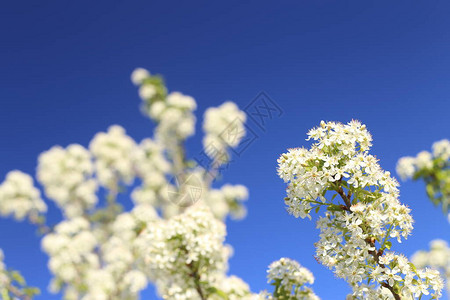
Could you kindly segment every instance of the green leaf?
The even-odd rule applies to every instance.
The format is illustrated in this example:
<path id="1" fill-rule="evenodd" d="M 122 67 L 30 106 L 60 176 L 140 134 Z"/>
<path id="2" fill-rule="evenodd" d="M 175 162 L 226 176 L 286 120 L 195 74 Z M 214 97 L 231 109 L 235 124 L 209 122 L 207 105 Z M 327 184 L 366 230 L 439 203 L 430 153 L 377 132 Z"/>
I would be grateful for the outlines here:
<path id="1" fill-rule="evenodd" d="M 340 205 L 336 205 L 332 204 L 328 206 L 327 209 L 329 211 L 341 211 L 343 210 L 341 206 Z"/>
<path id="2" fill-rule="evenodd" d="M 21 285 L 25 285 L 26 284 L 25 280 L 20 273 L 16 271 L 13 271 L 10 273 L 13 280 L 14 280 Z"/>
<path id="3" fill-rule="evenodd" d="M 315 209 L 315 212 L 318 213 L 319 213 L 320 208 L 319 204 Z"/>
<path id="4" fill-rule="evenodd" d="M 27 296 L 32 297 L 36 295 L 39 295 L 40 293 L 40 289 L 35 287 L 27 287 L 23 289 L 24 292 Z"/>
<path id="5" fill-rule="evenodd" d="M 1 291 L 1 293 L 2 299 L 7 300 L 11 300 L 11 299 L 8 292 L 6 288 L 3 288 Z"/>
<path id="6" fill-rule="evenodd" d="M 222 298 L 222 299 L 227 300 L 228 300 L 228 296 L 225 292 L 214 287 L 210 287 L 209 286 L 208 291 L 211 294 L 215 294 Z"/>
<path id="7" fill-rule="evenodd" d="M 390 241 L 386 241 L 385 244 L 385 249 L 386 247 L 389 251 L 390 250 L 392 246 L 392 242 Z"/>
<path id="8" fill-rule="evenodd" d="M 430 198 L 433 198 L 434 193 L 434 189 L 432 185 L 430 184 L 426 186 L 426 190 L 427 194 Z"/>
<path id="9" fill-rule="evenodd" d="M 413 272 L 417 273 L 417 271 L 416 267 L 413 263 L 409 263 L 410 266 L 413 271 Z"/>

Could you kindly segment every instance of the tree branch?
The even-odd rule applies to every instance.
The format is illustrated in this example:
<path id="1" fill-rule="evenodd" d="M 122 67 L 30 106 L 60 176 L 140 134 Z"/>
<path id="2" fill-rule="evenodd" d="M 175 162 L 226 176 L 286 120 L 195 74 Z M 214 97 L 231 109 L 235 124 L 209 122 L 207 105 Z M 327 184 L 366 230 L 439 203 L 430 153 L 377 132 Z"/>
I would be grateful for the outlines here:
<path id="1" fill-rule="evenodd" d="M 343 200 L 345 204 L 345 208 L 344 210 L 350 212 L 348 213 L 353 213 L 350 209 L 351 205 L 351 201 L 350 198 L 352 194 L 350 190 L 349 189 L 348 195 L 345 194 L 343 188 L 339 185 L 338 189 L 336 190 Z M 383 256 L 383 250 L 371 250 L 373 251 L 368 251 L 373 257 L 375 261 L 380 267 L 384 268 L 385 266 L 379 262 L 379 256 Z M 401 297 L 397 294 L 392 286 L 387 282 L 381 282 L 380 285 L 390 290 L 396 300 L 401 300 Z M 368 239 L 364 240 L 372 247 L 375 247 L 375 241 L 372 239 L 366 240 Z"/>
<path id="2" fill-rule="evenodd" d="M 192 271 L 189 275 L 194 279 L 195 288 L 199 295 L 201 299 L 202 300 L 207 300 L 207 299 L 204 293 L 200 284 L 200 275 L 198 274 L 198 270 L 194 267 L 192 263 L 187 264 L 187 265 L 190 269 Z"/>
<path id="3" fill-rule="evenodd" d="M 17 288 L 11 284 L 6 287 L 9 292 L 13 295 L 19 299 L 24 300 L 31 300 L 32 298 L 21 291 Z"/>
<path id="4" fill-rule="evenodd" d="M 351 204 L 350 198 L 344 193 L 343 189 L 339 184 L 338 190 L 337 188 L 337 193 L 340 195 L 344 202 L 347 208 L 347 210 L 350 210 Z M 351 196 L 351 192 L 349 192 L 349 196 Z"/>

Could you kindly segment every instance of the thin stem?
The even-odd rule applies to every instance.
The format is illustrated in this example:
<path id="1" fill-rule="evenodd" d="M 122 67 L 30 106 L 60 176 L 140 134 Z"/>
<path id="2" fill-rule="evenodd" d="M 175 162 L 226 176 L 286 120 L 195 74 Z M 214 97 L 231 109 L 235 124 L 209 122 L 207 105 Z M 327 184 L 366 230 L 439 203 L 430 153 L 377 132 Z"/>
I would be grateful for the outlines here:
<path id="1" fill-rule="evenodd" d="M 37 226 L 40 234 L 45 235 L 51 232 L 52 232 L 52 228 L 45 224 L 45 219 L 42 218 L 44 217 L 41 217 L 35 214 L 31 214 L 29 217 L 29 221 L 33 224 Z"/>
<path id="2" fill-rule="evenodd" d="M 198 274 L 198 270 L 194 267 L 192 263 L 190 263 L 186 265 L 190 268 L 191 272 L 189 275 L 194 279 L 195 288 L 199 295 L 201 299 L 201 300 L 205 300 L 207 299 L 202 289 L 200 282 L 200 275 Z"/>
<path id="3" fill-rule="evenodd" d="M 325 205 L 329 206 L 334 204 L 331 203 L 325 203 L 327 202 L 323 203 L 318 201 L 313 200 L 303 199 L 301 200 L 304 201 L 320 205 Z"/>
<path id="4" fill-rule="evenodd" d="M 392 287 L 386 282 L 382 282 L 381 285 L 386 288 L 390 290 L 393 295 L 395 299 L 396 300 L 401 300 L 401 297 L 394 291 L 393 287 Z"/>
<path id="5" fill-rule="evenodd" d="M 337 193 L 340 195 L 344 202 L 348 210 L 350 210 L 351 206 L 351 202 L 349 198 L 344 192 L 341 186 L 339 186 L 337 190 Z M 351 195 L 351 193 L 348 194 Z"/>
<path id="6" fill-rule="evenodd" d="M 219 173 L 220 167 L 221 165 L 216 163 L 216 164 L 212 165 L 214 166 L 209 170 L 208 171 L 205 167 L 204 173 L 205 171 L 205 182 L 207 187 L 211 187 L 212 184 L 214 180 L 215 180 Z"/>
<path id="7" fill-rule="evenodd" d="M 385 246 L 385 244 L 394 226 L 391 224 L 382 242 L 381 247 L 384 248 Z"/>
<path id="8" fill-rule="evenodd" d="M 174 203 L 178 203 L 182 200 L 180 198 L 185 196 L 185 193 L 181 189 L 185 188 L 185 184 L 186 176 L 184 168 L 185 166 L 185 151 L 182 143 L 175 142 L 172 151 L 170 151 L 170 157 L 173 163 L 173 174 L 178 182 L 178 195 L 176 199 L 174 199 Z"/>
<path id="9" fill-rule="evenodd" d="M 10 284 L 6 288 L 12 295 L 22 300 L 30 300 L 33 299 L 29 296 L 25 294 L 16 287 Z"/>

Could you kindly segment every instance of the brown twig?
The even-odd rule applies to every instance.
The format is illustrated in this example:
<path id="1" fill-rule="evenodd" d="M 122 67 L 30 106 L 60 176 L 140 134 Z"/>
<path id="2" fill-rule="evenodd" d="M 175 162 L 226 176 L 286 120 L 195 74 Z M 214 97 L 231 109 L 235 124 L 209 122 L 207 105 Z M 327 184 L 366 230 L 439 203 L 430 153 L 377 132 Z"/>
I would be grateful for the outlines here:
<path id="1" fill-rule="evenodd" d="M 29 296 L 25 294 L 17 288 L 11 284 L 10 285 L 6 287 L 8 291 L 16 297 L 22 300 L 30 300 L 33 299 Z"/>
<path id="2" fill-rule="evenodd" d="M 197 269 L 192 265 L 194 264 L 190 263 L 186 265 L 191 269 L 192 272 L 189 274 L 194 280 L 195 288 L 199 295 L 201 300 L 205 300 L 207 299 L 204 293 L 200 284 L 200 274 L 199 276 Z"/>
<path id="3" fill-rule="evenodd" d="M 343 210 L 347 211 L 352 214 L 351 208 L 350 210 L 351 204 L 351 198 L 350 198 L 352 194 L 350 190 L 346 196 L 343 189 L 340 185 L 336 191 L 341 197 L 345 204 L 344 206 L 343 204 Z M 383 250 L 379 249 L 381 250 L 375 251 L 377 250 L 368 251 L 368 253 L 372 255 L 375 261 L 380 267 L 384 268 L 385 266 L 379 262 L 379 257 L 383 255 Z M 398 295 L 392 286 L 387 282 L 381 282 L 380 285 L 390 290 L 396 300 L 401 300 L 401 299 L 400 295 Z M 367 239 L 365 240 L 371 247 L 375 247 L 375 241 L 372 239 Z"/>

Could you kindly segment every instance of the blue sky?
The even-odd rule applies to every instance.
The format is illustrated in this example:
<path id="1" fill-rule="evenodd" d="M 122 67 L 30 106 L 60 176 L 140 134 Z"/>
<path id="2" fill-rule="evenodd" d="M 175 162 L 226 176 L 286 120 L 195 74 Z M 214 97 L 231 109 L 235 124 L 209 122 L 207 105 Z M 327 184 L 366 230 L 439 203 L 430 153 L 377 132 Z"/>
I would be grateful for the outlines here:
<path id="1" fill-rule="evenodd" d="M 449 138 L 450 84 L 450 2 L 444 0 L 352 1 L 298 1 L 229 1 L 222 3 L 215 1 L 5 1 L 0 4 L 0 178 L 13 168 L 34 174 L 38 154 L 56 144 L 64 146 L 73 143 L 87 144 L 92 136 L 112 124 L 121 124 L 137 141 L 151 134 L 153 126 L 138 110 L 139 99 L 128 77 L 135 67 L 143 67 L 165 76 L 169 89 L 192 95 L 198 102 L 198 117 L 209 107 L 231 99 L 244 108 L 263 89 L 282 110 L 283 114 L 268 121 L 264 131 L 249 122 L 259 138 L 223 172 L 224 182 L 244 184 L 250 189 L 249 216 L 241 222 L 228 222 L 228 242 L 234 246 L 235 254 L 231 261 L 231 272 L 245 279 L 255 292 L 266 287 L 265 271 L 269 263 L 283 256 L 294 258 L 313 271 L 316 277 L 314 288 L 321 299 L 343 299 L 349 290 L 346 284 L 314 260 L 314 243 L 319 238 L 313 221 L 293 219 L 284 209 L 285 184 L 276 176 L 276 158 L 288 148 L 309 145 L 305 140 L 307 130 L 323 120 L 349 121 L 354 117 L 366 124 L 374 138 L 373 151 L 384 168 L 394 173 L 397 158 L 406 155 L 414 155 L 422 149 L 429 149 L 435 140 Z M 30 284 L 39 286 L 44 293 L 37 299 L 60 299 L 45 290 L 50 276 L 46 266 L 46 256 L 42 253 L 33 226 L 0 219 L 0 247 L 4 249 L 7 265 L 22 270 Z M 419 249 L 428 247 L 428 242 L 435 238 L 449 239 L 449 226 L 441 212 L 428 201 L 422 184 L 409 182 L 401 184 L 401 200 L 412 208 L 416 228 L 409 240 L 393 248 L 408 255 Z M 194 157 L 200 150 L 200 135 L 189 141 L 188 152 Z M 58 220 L 58 212 L 51 206 L 49 219 L 54 222 Z M 155 299 L 151 291 L 146 293 L 144 299 Z"/>

